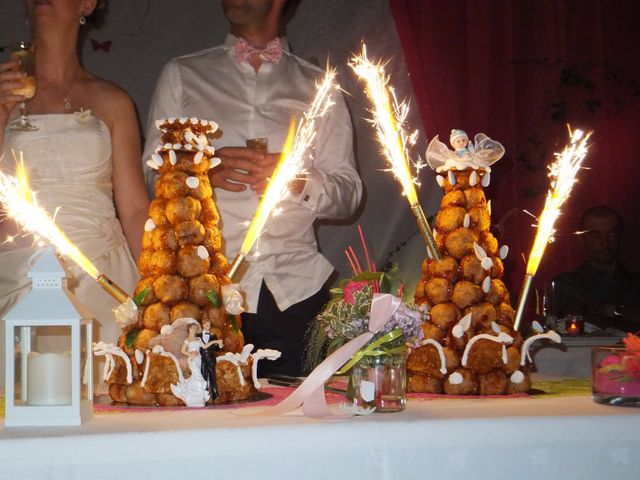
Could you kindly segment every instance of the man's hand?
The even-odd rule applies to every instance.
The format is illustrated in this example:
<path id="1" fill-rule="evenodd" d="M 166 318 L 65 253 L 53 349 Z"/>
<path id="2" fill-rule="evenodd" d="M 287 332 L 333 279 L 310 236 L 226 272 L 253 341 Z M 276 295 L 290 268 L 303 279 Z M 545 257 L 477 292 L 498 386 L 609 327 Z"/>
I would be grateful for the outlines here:
<path id="1" fill-rule="evenodd" d="M 265 158 L 271 155 L 261 153 L 256 150 L 244 147 L 225 147 L 216 151 L 216 156 L 221 159 L 221 164 L 209 171 L 209 177 L 213 188 L 221 188 L 228 191 L 237 192 L 246 190 L 247 186 L 252 188 L 257 184 L 265 180 L 272 172 L 272 170 L 265 174 Z"/>
<path id="2" fill-rule="evenodd" d="M 258 163 L 262 170 L 259 181 L 250 187 L 251 189 L 260 195 L 264 192 L 273 173 L 281 157 L 281 153 L 268 153 L 264 155 L 264 159 Z"/>

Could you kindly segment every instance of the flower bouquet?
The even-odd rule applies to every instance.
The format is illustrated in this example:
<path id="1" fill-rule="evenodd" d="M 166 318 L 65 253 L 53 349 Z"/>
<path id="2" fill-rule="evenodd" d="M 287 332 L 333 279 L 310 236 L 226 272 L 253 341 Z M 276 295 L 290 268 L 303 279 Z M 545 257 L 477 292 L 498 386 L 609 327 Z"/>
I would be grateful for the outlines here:
<path id="1" fill-rule="evenodd" d="M 625 347 L 594 347 L 592 353 L 593 397 L 596 402 L 601 403 L 640 406 L 640 338 L 636 335 L 630 333 L 623 341 Z"/>
<path id="2" fill-rule="evenodd" d="M 352 356 L 335 374 L 339 375 L 351 373 L 347 393 L 358 413 L 373 411 L 398 411 L 404 409 L 405 401 L 407 347 L 417 347 L 423 339 L 422 323 L 427 319 L 427 311 L 402 301 L 403 286 L 399 278 L 397 266 L 388 272 L 379 272 L 367 261 L 368 270 L 362 271 L 353 253 L 347 253 L 355 275 L 340 282 L 339 287 L 331 290 L 332 298 L 316 319 L 307 337 L 307 368 L 315 366 L 325 355 L 329 355 L 340 347 L 367 332 L 373 333 L 369 341 Z M 375 304 L 379 301 L 394 301 L 392 313 L 383 319 L 377 318 Z"/>

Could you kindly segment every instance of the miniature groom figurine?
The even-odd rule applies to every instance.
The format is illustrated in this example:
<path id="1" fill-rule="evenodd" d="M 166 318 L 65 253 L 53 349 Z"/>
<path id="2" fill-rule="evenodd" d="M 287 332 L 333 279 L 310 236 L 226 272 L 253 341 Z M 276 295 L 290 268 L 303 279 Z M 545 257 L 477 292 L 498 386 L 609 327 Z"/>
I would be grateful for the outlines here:
<path id="1" fill-rule="evenodd" d="M 200 348 L 201 360 L 201 372 L 202 376 L 207 382 L 211 398 L 214 402 L 219 396 L 216 377 L 216 353 L 222 349 L 223 345 L 223 341 L 218 339 L 210 332 L 211 324 L 209 321 L 205 321 L 202 326 L 202 331 L 200 335 L 204 346 Z"/>

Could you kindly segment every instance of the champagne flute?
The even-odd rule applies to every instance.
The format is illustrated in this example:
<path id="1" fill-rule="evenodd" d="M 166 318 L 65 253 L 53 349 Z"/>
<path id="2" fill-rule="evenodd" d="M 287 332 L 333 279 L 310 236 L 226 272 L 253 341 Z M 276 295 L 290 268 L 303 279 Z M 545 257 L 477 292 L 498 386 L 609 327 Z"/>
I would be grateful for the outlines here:
<path id="1" fill-rule="evenodd" d="M 19 108 L 20 114 L 20 118 L 11 123 L 9 128 L 13 130 L 24 131 L 31 131 L 38 130 L 37 126 L 31 122 L 28 116 L 27 101 L 33 98 L 36 92 L 35 63 L 35 55 L 34 50 L 31 44 L 23 41 L 18 43 L 14 48 L 11 55 L 11 59 L 20 63 L 20 70 L 26 74 L 23 87 L 13 90 L 12 94 L 25 96 L 25 98 L 20 104 Z"/>

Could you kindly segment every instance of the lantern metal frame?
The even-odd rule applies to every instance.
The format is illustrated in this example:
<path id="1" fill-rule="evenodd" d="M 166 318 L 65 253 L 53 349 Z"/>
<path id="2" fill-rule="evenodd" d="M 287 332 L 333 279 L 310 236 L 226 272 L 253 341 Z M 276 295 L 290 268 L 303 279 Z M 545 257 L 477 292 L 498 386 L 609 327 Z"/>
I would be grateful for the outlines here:
<path id="1" fill-rule="evenodd" d="M 19 426 L 79 425 L 93 416 L 92 316 L 88 310 L 67 288 L 64 269 L 55 255 L 51 250 L 46 250 L 28 274 L 32 281 L 32 289 L 13 308 L 5 317 L 5 355 L 6 359 L 5 400 L 5 427 Z M 69 404 L 59 405 L 33 405 L 28 403 L 28 357 L 32 347 L 32 330 L 36 327 L 69 327 L 71 346 L 71 400 Z M 17 392 L 16 379 L 16 346 L 20 347 L 20 386 Z M 82 355 L 83 348 L 85 353 L 84 359 Z M 86 362 L 82 369 L 82 361 Z"/>

